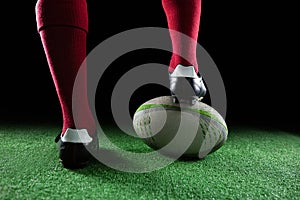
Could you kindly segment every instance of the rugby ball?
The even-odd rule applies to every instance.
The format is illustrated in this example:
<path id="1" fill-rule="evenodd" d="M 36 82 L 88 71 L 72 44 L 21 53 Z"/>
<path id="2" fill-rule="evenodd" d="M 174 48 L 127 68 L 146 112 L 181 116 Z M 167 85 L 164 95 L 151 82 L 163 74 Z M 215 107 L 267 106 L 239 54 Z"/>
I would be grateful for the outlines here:
<path id="1" fill-rule="evenodd" d="M 160 153 L 174 157 L 189 158 L 197 158 L 201 159 L 205 157 L 209 154 L 219 149 L 225 142 L 227 140 L 228 130 L 226 123 L 222 116 L 212 107 L 202 102 L 197 102 L 193 105 L 189 104 L 175 103 L 173 101 L 173 97 L 169 96 L 162 96 L 160 97 L 154 98 L 140 105 L 133 117 L 133 127 L 136 133 L 137 137 L 141 138 L 146 144 L 154 150 L 159 151 Z"/>

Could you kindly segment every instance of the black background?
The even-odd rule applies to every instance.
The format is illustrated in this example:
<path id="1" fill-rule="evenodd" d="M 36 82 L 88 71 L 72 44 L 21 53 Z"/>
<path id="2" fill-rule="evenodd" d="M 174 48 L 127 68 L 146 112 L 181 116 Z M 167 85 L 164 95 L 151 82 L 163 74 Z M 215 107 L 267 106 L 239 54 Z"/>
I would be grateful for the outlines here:
<path id="1" fill-rule="evenodd" d="M 202 13 L 199 37 L 199 42 L 213 58 L 219 69 L 224 80 L 227 94 L 227 124 L 248 125 L 256 125 L 273 128 L 280 128 L 299 131 L 299 116 L 299 80 L 297 68 L 299 69 L 297 35 L 296 28 L 299 24 L 296 14 L 296 6 L 286 2 L 266 1 L 261 2 L 245 1 L 230 1 L 204 0 L 202 4 Z M 28 122 L 39 123 L 45 121 L 61 123 L 61 112 L 40 39 L 36 29 L 35 12 L 35 1 L 19 1 L 17 2 L 6 2 L 2 9 L 7 8 L 8 13 L 2 13 L 1 42 L 2 46 L 1 81 L 1 103 L 0 118 L 1 122 L 12 122 L 21 123 Z M 143 27 L 168 27 L 160 1 L 107 1 L 88 1 L 90 30 L 88 37 L 88 52 L 104 40 L 116 34 L 129 29 Z M 155 62 L 168 64 L 169 53 L 150 50 L 131 53 L 122 57 L 111 65 L 102 83 L 111 82 L 97 94 L 97 101 L 103 101 L 105 108 L 100 108 L 101 116 L 110 121 L 109 101 L 111 89 L 115 82 L 132 67 L 144 63 Z M 153 97 L 168 94 L 166 90 L 154 85 L 141 87 L 132 98 L 130 109 L 132 113 L 140 103 Z"/>

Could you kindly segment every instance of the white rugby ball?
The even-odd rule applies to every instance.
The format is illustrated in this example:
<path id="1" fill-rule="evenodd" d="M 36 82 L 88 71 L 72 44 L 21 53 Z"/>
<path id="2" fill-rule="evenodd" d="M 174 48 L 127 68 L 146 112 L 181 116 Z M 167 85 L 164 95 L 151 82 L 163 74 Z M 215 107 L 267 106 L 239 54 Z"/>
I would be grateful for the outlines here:
<path id="1" fill-rule="evenodd" d="M 176 157 L 203 158 L 221 147 L 227 139 L 228 129 L 224 119 L 214 108 L 200 101 L 194 104 L 195 105 L 173 103 L 173 98 L 170 96 L 162 96 L 150 100 L 142 104 L 136 111 L 133 117 L 133 126 L 136 133 L 148 146 L 160 153 Z"/>

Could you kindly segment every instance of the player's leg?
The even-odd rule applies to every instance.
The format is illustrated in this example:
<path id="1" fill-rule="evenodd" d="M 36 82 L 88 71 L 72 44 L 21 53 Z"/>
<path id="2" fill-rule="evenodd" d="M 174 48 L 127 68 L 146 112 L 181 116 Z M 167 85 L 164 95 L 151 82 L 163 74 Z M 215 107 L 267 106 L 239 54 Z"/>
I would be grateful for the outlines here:
<path id="1" fill-rule="evenodd" d="M 61 107 L 63 116 L 63 124 L 61 133 L 57 139 L 61 139 L 60 157 L 64 165 L 69 168 L 74 167 L 79 167 L 87 161 L 87 153 L 82 143 L 90 143 L 92 138 L 96 138 L 96 134 L 94 118 L 90 111 L 87 98 L 86 77 L 81 77 L 81 92 L 80 101 L 80 105 L 74 114 L 72 110 L 72 93 L 75 79 L 80 66 L 86 67 L 84 61 L 86 57 L 86 42 L 88 27 L 88 17 L 86 0 L 38 0 L 36 7 L 36 17 L 38 29 L 44 49 L 50 70 L 55 86 Z M 74 115 L 76 115 L 78 121 L 74 122 Z"/>
<path id="2" fill-rule="evenodd" d="M 201 0 L 162 0 L 163 7 L 167 18 L 168 26 L 170 30 L 170 35 L 173 48 L 173 54 L 169 65 L 170 81 L 170 88 L 172 95 L 179 97 L 181 99 L 191 100 L 193 101 L 206 95 L 206 89 L 201 76 L 199 72 L 197 58 L 196 54 L 197 42 L 200 24 L 201 8 Z M 186 88 L 185 83 L 187 83 L 191 90 Z"/>

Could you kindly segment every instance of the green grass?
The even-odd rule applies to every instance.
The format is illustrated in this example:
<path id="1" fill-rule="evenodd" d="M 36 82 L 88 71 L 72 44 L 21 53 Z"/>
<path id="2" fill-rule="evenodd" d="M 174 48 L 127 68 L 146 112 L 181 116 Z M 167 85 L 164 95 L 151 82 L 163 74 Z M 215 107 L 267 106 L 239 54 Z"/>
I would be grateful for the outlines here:
<path id="1" fill-rule="evenodd" d="M 86 168 L 72 171 L 62 168 L 58 160 L 57 147 L 53 139 L 59 131 L 59 127 L 54 125 L 36 126 L 25 126 L 1 125 L 0 136 L 1 141 L 0 152 L 0 199 L 101 199 L 224 199 L 280 199 L 295 200 L 300 198 L 300 137 L 287 132 L 249 128 L 230 127 L 228 140 L 222 148 L 212 154 L 208 155 L 204 160 L 194 161 L 177 161 L 159 170 L 147 173 L 128 173 L 115 170 L 99 163 L 94 163 Z M 149 148 L 141 141 L 127 137 L 116 129 L 109 128 L 109 137 L 120 147 L 129 151 L 142 152 L 149 152 Z"/>

